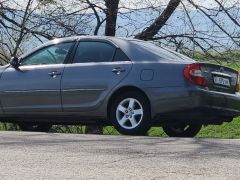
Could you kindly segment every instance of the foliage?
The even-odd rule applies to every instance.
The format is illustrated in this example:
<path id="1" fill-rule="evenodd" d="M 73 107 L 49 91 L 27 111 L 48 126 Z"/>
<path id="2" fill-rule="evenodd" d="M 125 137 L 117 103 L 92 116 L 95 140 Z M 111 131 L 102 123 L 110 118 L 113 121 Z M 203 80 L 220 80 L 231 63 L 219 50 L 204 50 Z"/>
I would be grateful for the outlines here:
<path id="1" fill-rule="evenodd" d="M 210 3 L 206 1 L 188 0 L 183 1 L 179 0 L 170 0 L 165 3 L 157 0 L 131 0 L 127 1 L 121 0 L 106 0 L 102 1 L 94 0 L 20 0 L 20 4 L 18 0 L 5 0 L 0 2 L 0 61 L 8 62 L 10 56 L 20 55 L 29 49 L 29 44 L 33 47 L 53 38 L 84 34 L 97 35 L 115 35 L 127 37 L 133 37 L 146 40 L 154 40 L 177 51 L 194 53 L 194 51 L 198 51 L 206 57 L 217 61 L 226 59 L 228 55 L 221 52 L 227 52 L 231 55 L 235 50 L 239 50 L 240 12 L 240 1 L 214 0 Z"/>
<path id="2" fill-rule="evenodd" d="M 240 138 L 240 117 L 236 118 L 231 122 L 229 123 L 224 123 L 221 125 L 214 125 L 204 126 L 197 136 L 199 138 L 226 138 L 230 139 L 235 138 Z M 55 125 L 51 131 L 51 132 L 58 133 L 68 133 L 83 134 L 85 130 L 85 126 L 81 126 L 77 125 L 73 126 L 74 125 L 68 126 L 63 126 Z M 158 137 L 167 137 L 167 136 L 164 132 L 161 127 L 154 127 L 149 130 L 148 134 L 149 136 Z M 19 129 L 16 124 L 6 123 L 0 123 L 0 130 L 6 130 L 10 131 L 15 130 L 19 130 Z M 121 135 L 111 126 L 106 126 L 108 127 L 104 127 L 103 132 L 104 135 Z"/>

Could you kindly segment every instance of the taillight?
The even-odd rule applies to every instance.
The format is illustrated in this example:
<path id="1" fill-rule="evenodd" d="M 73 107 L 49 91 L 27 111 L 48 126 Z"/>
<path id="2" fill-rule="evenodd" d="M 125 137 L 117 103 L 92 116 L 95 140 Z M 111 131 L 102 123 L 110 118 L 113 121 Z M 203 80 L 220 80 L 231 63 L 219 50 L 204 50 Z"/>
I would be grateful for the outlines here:
<path id="1" fill-rule="evenodd" d="M 236 88 L 236 92 L 239 92 L 240 90 L 240 74 L 238 72 L 238 78 Z"/>
<path id="2" fill-rule="evenodd" d="M 240 90 L 240 84 L 237 84 L 236 87 L 236 92 L 239 92 Z"/>
<path id="3" fill-rule="evenodd" d="M 185 78 L 194 84 L 201 86 L 206 86 L 207 83 L 206 80 L 202 74 L 201 68 L 200 64 L 196 63 L 195 64 L 191 64 L 186 67 L 185 66 L 184 73 Z"/>

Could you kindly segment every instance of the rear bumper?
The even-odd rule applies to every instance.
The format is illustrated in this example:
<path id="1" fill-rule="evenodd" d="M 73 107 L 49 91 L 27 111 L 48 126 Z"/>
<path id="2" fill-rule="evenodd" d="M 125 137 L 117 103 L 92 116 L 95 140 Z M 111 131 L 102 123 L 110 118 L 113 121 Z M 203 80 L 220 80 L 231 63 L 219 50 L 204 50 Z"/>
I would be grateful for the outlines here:
<path id="1" fill-rule="evenodd" d="M 151 101 L 152 111 L 152 120 L 163 121 L 189 120 L 204 123 L 212 123 L 216 124 L 217 122 L 230 121 L 234 117 L 240 115 L 240 93 L 232 94 L 206 90 L 196 87 L 187 88 L 185 87 L 175 87 L 173 88 L 151 88 L 147 90 L 152 91 L 149 93 Z"/>
<path id="2" fill-rule="evenodd" d="M 239 93 L 231 94 L 218 92 L 205 90 L 197 90 L 199 91 L 198 95 L 200 99 L 199 102 L 199 106 L 202 107 L 209 109 L 217 110 L 218 112 L 221 111 L 223 112 L 221 113 L 227 113 L 235 115 L 240 115 L 240 95 Z"/>

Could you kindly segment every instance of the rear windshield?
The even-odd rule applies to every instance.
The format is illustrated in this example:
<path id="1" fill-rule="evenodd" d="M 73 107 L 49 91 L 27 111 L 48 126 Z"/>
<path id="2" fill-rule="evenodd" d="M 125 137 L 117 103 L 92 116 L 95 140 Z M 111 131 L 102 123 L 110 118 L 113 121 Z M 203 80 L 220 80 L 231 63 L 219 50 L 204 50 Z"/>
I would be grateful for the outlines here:
<path id="1" fill-rule="evenodd" d="M 132 42 L 140 46 L 147 51 L 152 53 L 162 58 L 170 60 L 174 60 L 195 61 L 189 58 L 188 57 L 176 52 L 164 47 L 161 47 L 155 44 L 150 42 L 140 41 L 133 40 Z"/>

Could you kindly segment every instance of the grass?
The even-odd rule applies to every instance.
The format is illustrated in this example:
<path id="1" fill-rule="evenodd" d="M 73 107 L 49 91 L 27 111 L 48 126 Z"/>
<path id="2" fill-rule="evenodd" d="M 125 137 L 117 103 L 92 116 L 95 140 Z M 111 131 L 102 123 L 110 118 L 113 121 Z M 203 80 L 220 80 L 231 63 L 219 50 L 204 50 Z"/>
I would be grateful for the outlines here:
<path id="1" fill-rule="evenodd" d="M 240 118 L 235 118 L 232 122 L 228 123 L 225 123 L 221 125 L 214 125 L 216 126 L 211 125 L 203 128 L 200 132 L 197 137 L 208 138 L 206 137 L 217 138 L 222 138 L 233 139 L 240 138 Z"/>
<path id="2" fill-rule="evenodd" d="M 232 122 L 228 122 L 224 123 L 221 125 L 215 125 L 203 126 L 201 130 L 198 134 L 197 137 L 200 138 L 213 138 L 232 139 L 239 139 L 240 137 L 240 116 L 239 118 L 235 118 Z M 149 130 L 148 135 L 152 137 L 168 137 L 164 132 L 162 128 L 160 127 L 154 127 Z M 119 134 L 114 128 L 109 126 L 110 127 L 105 127 L 104 132 L 105 135 L 119 135 Z"/>
<path id="3" fill-rule="evenodd" d="M 235 118 L 232 122 L 228 123 L 225 123 L 221 125 L 215 125 L 203 126 L 201 130 L 198 134 L 197 137 L 200 138 L 214 138 L 233 139 L 239 139 L 240 137 L 240 118 Z M 163 132 L 162 128 L 151 128 L 149 132 L 149 136 L 166 137 L 168 136 Z"/>
<path id="4" fill-rule="evenodd" d="M 201 138 L 212 138 L 233 139 L 239 139 L 240 137 L 240 116 L 239 118 L 235 118 L 232 122 L 228 123 L 225 123 L 221 125 L 215 125 L 203 126 L 201 130 L 196 137 Z M 84 132 L 85 127 L 83 126 L 74 126 L 70 125 L 72 126 L 54 126 L 52 131 L 58 133 L 70 133 L 83 134 Z M 149 130 L 148 135 L 152 137 L 168 137 L 164 132 L 161 127 L 154 127 Z M 0 123 L 0 130 L 19 130 L 17 126 L 10 123 Z M 120 135 L 113 127 L 109 126 L 105 127 L 104 126 L 103 134 L 106 135 Z"/>

